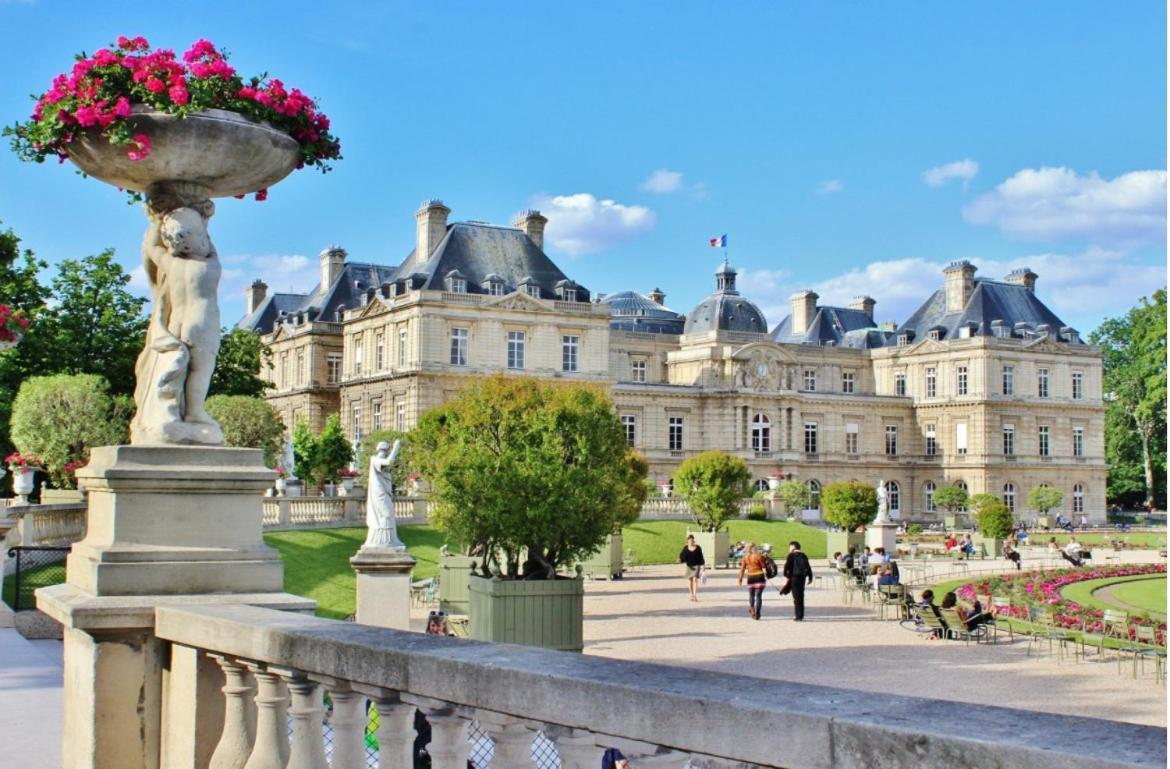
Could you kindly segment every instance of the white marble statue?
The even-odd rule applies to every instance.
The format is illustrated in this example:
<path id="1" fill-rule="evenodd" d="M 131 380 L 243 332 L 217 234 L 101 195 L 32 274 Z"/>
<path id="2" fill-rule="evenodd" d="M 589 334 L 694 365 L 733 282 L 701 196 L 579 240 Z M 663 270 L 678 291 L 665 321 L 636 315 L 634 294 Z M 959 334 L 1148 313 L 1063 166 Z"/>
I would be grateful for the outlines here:
<path id="1" fill-rule="evenodd" d="M 131 425 L 131 444 L 177 444 L 222 445 L 224 436 L 217 422 L 203 409 L 220 342 L 220 318 L 216 295 L 222 269 L 206 226 L 214 211 L 214 204 L 204 196 L 175 188 L 152 193 L 146 207 L 149 223 L 143 246 L 144 267 L 152 291 L 153 305 L 144 349 L 137 360 L 135 399 L 137 410 Z"/>
<path id="2" fill-rule="evenodd" d="M 285 476 L 286 480 L 294 481 L 298 479 L 294 472 L 295 464 L 295 453 L 290 437 L 286 436 L 283 444 L 282 453 L 281 465 L 285 470 L 286 474 Z"/>
<path id="3" fill-rule="evenodd" d="M 399 453 L 401 442 L 397 439 L 392 446 L 384 441 L 379 443 L 369 465 L 369 479 L 366 503 L 366 516 L 368 535 L 363 547 L 384 548 L 404 550 L 406 546 L 397 538 L 396 525 L 393 503 L 393 487 L 391 475 L 391 469 Z"/>
<path id="4" fill-rule="evenodd" d="M 890 520 L 888 506 L 888 496 L 885 483 L 883 479 L 879 479 L 877 483 L 876 491 L 878 503 L 878 513 L 875 522 L 887 522 Z"/>

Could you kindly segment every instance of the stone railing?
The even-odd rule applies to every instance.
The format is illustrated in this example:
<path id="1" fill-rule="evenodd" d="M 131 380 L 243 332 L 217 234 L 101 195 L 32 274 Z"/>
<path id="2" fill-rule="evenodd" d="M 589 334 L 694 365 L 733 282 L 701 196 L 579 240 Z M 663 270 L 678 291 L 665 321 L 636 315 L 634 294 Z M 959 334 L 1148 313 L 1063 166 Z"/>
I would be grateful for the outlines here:
<path id="1" fill-rule="evenodd" d="M 675 497 L 650 497 L 643 503 L 640 516 L 641 520 L 650 520 L 691 519 L 691 511 L 685 500 Z M 761 504 L 770 515 L 779 515 L 783 512 L 780 504 L 768 499 L 743 498 L 739 503 L 739 517 L 745 517 L 753 506 Z"/>
<path id="2" fill-rule="evenodd" d="M 35 505 L 13 505 L 4 509 L 4 514 L 18 523 L 9 534 L 5 544 L 9 546 L 20 545 L 29 546 L 70 544 L 84 538 L 86 530 L 86 505 L 83 501 L 70 503 Z"/>
<path id="3" fill-rule="evenodd" d="M 597 769 L 606 747 L 618 747 L 639 769 L 754 765 L 787 769 L 890 766 L 957 769 L 992 765 L 1004 769 L 1044 766 L 1111 767 L 1165 767 L 1166 731 L 1155 727 L 1012 710 L 816 686 L 389 630 L 248 606 L 163 606 L 156 609 L 154 633 L 168 657 L 161 693 L 161 756 L 157 766 L 386 768 L 405 769 L 413 764 L 415 709 L 425 714 L 432 734 L 427 749 L 434 769 L 466 769 L 471 751 L 490 739 L 490 767 L 533 768 L 534 741 L 556 754 L 539 765 L 578 769 Z M 378 711 L 377 746 L 366 752 L 367 701 Z M 326 715 L 322 691 L 328 691 L 333 709 Z"/>
<path id="4" fill-rule="evenodd" d="M 263 525 L 265 530 L 280 530 L 350 526 L 360 526 L 365 524 L 365 496 L 339 496 L 335 497 L 264 497 L 263 502 Z M 396 520 L 400 524 L 426 524 L 431 503 L 424 497 L 395 497 L 394 506 Z"/>

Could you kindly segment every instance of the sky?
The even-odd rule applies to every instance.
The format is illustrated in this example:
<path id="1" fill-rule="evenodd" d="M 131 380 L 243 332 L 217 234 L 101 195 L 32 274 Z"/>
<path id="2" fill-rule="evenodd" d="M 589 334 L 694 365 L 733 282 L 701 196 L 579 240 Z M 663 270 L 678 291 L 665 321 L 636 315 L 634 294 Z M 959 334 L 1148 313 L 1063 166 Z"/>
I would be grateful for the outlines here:
<path id="1" fill-rule="evenodd" d="M 244 287 L 259 276 L 274 290 L 309 290 L 318 280 L 317 252 L 337 243 L 356 261 L 398 264 L 415 245 L 414 212 L 425 198 L 440 197 L 453 211 L 450 219 L 510 224 L 521 209 L 538 208 L 550 219 L 545 249 L 567 275 L 596 293 L 662 288 L 672 309 L 686 313 L 715 287 L 713 273 L 724 255 L 707 241 L 726 233 L 741 292 L 760 305 L 771 327 L 787 316 L 792 292 L 813 288 L 825 304 L 843 305 L 860 293 L 877 298 L 877 320 L 903 322 L 942 282 L 941 268 L 954 259 L 970 259 L 983 277 L 998 278 L 1023 265 L 1039 274 L 1037 293 L 1065 322 L 1086 333 L 1166 283 L 1166 3 L 1156 0 L 1015 3 L 622 2 L 228 3 L 169 4 L 162 13 L 137 4 L 0 0 L 0 45 L 7 59 L 0 78 L 0 123 L 27 120 L 33 100 L 79 51 L 91 52 L 125 33 L 180 52 L 201 37 L 227 49 L 241 74 L 267 72 L 315 97 L 341 139 L 343 158 L 327 176 L 303 169 L 274 187 L 266 202 L 223 200 L 211 229 L 224 267 L 220 298 L 225 324 L 242 316 Z M 0 148 L 0 221 L 51 264 L 111 247 L 145 292 L 138 250 L 146 220 L 116 189 L 55 164 L 27 164 Z"/>

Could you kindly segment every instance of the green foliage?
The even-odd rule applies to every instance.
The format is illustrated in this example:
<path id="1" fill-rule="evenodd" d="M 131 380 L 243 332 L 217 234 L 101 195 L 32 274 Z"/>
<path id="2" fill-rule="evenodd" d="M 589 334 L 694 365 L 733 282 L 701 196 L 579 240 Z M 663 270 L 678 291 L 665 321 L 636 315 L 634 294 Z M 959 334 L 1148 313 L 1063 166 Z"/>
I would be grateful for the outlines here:
<path id="1" fill-rule="evenodd" d="M 1009 537 L 1013 529 L 1013 514 L 1003 503 L 996 503 L 982 506 L 977 515 L 979 530 L 982 535 L 989 538 L 1004 539 Z"/>
<path id="2" fill-rule="evenodd" d="M 952 485 L 944 485 L 937 488 L 934 493 L 934 501 L 937 506 L 953 514 L 966 509 L 969 503 L 969 496 L 967 491 L 960 487 Z"/>
<path id="3" fill-rule="evenodd" d="M 402 444 L 391 473 L 392 482 L 396 493 L 402 492 L 405 488 L 407 474 L 417 470 L 413 456 L 409 433 L 392 430 L 378 430 L 362 438 L 358 453 L 357 468 L 361 474 L 361 483 L 368 488 L 369 464 L 379 442 L 384 441 L 392 446 L 395 440 L 401 440 Z"/>
<path id="4" fill-rule="evenodd" d="M 495 377 L 479 380 L 445 405 L 425 414 L 411 436 L 414 456 L 437 501 L 434 523 L 456 541 L 468 543 L 472 552 L 485 553 L 508 578 L 553 579 L 558 565 L 579 561 L 594 553 L 620 522 L 629 517 L 629 508 L 644 490 L 640 463 L 631 463 L 627 444 L 611 402 L 603 390 L 587 385 L 558 385 L 534 379 Z M 526 550 L 529 559 L 521 566 L 520 557 Z"/>
<path id="5" fill-rule="evenodd" d="M 1027 499 L 1028 505 L 1042 514 L 1046 513 L 1051 509 L 1059 507 L 1063 499 L 1063 494 L 1059 489 L 1049 486 L 1042 485 L 1033 488 L 1029 491 Z"/>
<path id="6" fill-rule="evenodd" d="M 215 395 L 263 396 L 268 385 L 265 379 L 260 376 L 261 369 L 268 370 L 272 368 L 272 353 L 270 348 L 263 343 L 259 334 L 245 329 L 223 329 L 215 367 L 209 391 Z"/>
<path id="7" fill-rule="evenodd" d="M 912 536 L 920 534 L 924 531 L 924 527 L 920 524 L 911 524 L 907 529 L 907 533 Z"/>
<path id="8" fill-rule="evenodd" d="M 988 506 L 1001 504 L 1001 500 L 996 495 L 985 493 L 979 493 L 970 496 L 968 500 L 968 507 L 977 517 L 981 510 Z"/>
<path id="9" fill-rule="evenodd" d="M 303 419 L 297 421 L 293 429 L 292 440 L 294 463 L 293 474 L 308 486 L 320 485 L 321 480 L 316 477 L 317 457 L 317 440 L 307 422 Z"/>
<path id="10" fill-rule="evenodd" d="M 342 429 L 339 415 L 333 414 L 328 417 L 324 429 L 318 437 L 316 443 L 316 459 L 318 476 L 324 480 L 331 480 L 337 477 L 339 471 L 346 468 L 353 460 L 353 449 L 349 440 L 345 435 Z"/>
<path id="11" fill-rule="evenodd" d="M 624 477 L 619 490 L 619 497 L 614 506 L 614 518 L 615 532 L 639 519 L 642 506 L 650 494 L 646 483 L 649 465 L 643 456 L 632 450 L 627 450 L 623 467 Z"/>
<path id="12" fill-rule="evenodd" d="M 755 504 L 751 506 L 747 514 L 747 519 L 755 521 L 763 521 L 767 520 L 767 511 L 764 505 Z"/>
<path id="13" fill-rule="evenodd" d="M 869 484 L 858 481 L 841 481 L 828 484 L 822 489 L 821 498 L 824 520 L 847 531 L 853 531 L 862 526 L 868 525 L 876 519 L 878 511 L 878 501 L 875 488 Z"/>
<path id="14" fill-rule="evenodd" d="M 206 410 L 222 427 L 226 446 L 264 449 L 264 463 L 271 468 L 279 464 L 283 449 L 284 425 L 275 409 L 261 398 L 242 395 L 213 395 L 206 400 Z"/>
<path id="15" fill-rule="evenodd" d="M 737 517 L 739 513 L 739 502 L 746 494 L 750 480 L 750 473 L 744 461 L 719 450 L 711 450 L 683 461 L 674 477 L 676 493 L 687 501 L 695 523 L 703 531 L 720 531 L 727 520 Z"/>
<path id="16" fill-rule="evenodd" d="M 788 480 L 781 483 L 776 490 L 777 496 L 783 507 L 788 517 L 794 517 L 801 511 L 809 508 L 811 501 L 811 494 L 805 483 L 795 480 Z"/>
<path id="17" fill-rule="evenodd" d="M 75 479 L 66 470 L 67 463 L 88 462 L 90 449 L 96 446 L 124 444 L 128 438 L 128 425 L 131 408 L 128 402 L 110 395 L 108 382 L 98 375 L 60 375 L 30 378 L 23 383 L 15 399 L 11 426 L 13 442 L 21 452 L 32 453 L 39 457 L 53 484 L 60 488 L 75 488 Z"/>
<path id="18" fill-rule="evenodd" d="M 1106 402 L 1106 455 L 1112 467 L 1107 495 L 1110 500 L 1119 501 L 1132 496 L 1139 478 L 1144 492 L 1144 501 L 1148 504 L 1165 503 L 1165 488 L 1158 485 L 1158 480 L 1166 476 L 1166 384 L 1167 378 L 1166 357 L 1167 313 L 1166 290 L 1160 289 L 1141 301 L 1124 316 L 1107 320 L 1090 335 L 1090 340 L 1101 347 L 1104 366 L 1103 390 Z"/>

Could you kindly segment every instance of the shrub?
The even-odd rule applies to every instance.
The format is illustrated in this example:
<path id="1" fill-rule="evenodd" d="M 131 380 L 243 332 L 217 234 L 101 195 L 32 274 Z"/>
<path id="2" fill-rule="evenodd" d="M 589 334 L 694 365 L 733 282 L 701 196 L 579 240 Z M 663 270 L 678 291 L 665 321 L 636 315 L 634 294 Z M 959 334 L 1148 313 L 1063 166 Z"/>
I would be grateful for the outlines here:
<path id="1" fill-rule="evenodd" d="M 954 514 L 967 508 L 969 503 L 969 496 L 967 491 L 960 487 L 953 485 L 944 485 L 935 489 L 934 496 L 934 501 L 937 506 L 942 508 L 948 512 Z"/>
<path id="2" fill-rule="evenodd" d="M 921 534 L 924 530 L 924 527 L 920 524 L 911 524 L 907 529 L 907 533 L 912 536 Z"/>
<path id="3" fill-rule="evenodd" d="M 987 504 L 979 509 L 977 518 L 980 532 L 984 537 L 998 539 L 1006 539 L 1011 533 L 1013 529 L 1013 514 L 1003 503 Z"/>
<path id="4" fill-rule="evenodd" d="M 687 501 L 692 513 L 693 520 L 702 531 L 719 531 L 726 521 L 738 516 L 740 500 L 745 496 L 750 480 L 750 474 L 745 462 L 722 451 L 712 450 L 683 461 L 674 477 L 676 493 Z"/>
<path id="5" fill-rule="evenodd" d="M 982 509 L 989 506 L 1001 504 L 1001 500 L 993 494 L 983 493 L 979 493 L 970 496 L 968 503 L 970 509 L 977 517 Z"/>
<path id="6" fill-rule="evenodd" d="M 1030 507 L 1036 510 L 1043 515 L 1053 508 L 1060 507 L 1064 496 L 1060 490 L 1050 486 L 1042 485 L 1033 488 L 1029 493 L 1027 500 Z"/>
<path id="7" fill-rule="evenodd" d="M 811 494 L 805 483 L 795 480 L 789 480 L 780 484 L 777 490 L 777 496 L 789 518 L 794 517 L 796 513 L 808 508 L 811 502 Z"/>
<path id="8" fill-rule="evenodd" d="M 767 510 L 763 505 L 751 505 L 747 514 L 747 519 L 755 521 L 764 521 L 768 519 Z"/>
<path id="9" fill-rule="evenodd" d="M 853 531 L 862 526 L 868 525 L 875 520 L 878 512 L 878 501 L 875 487 L 859 481 L 841 481 L 826 485 L 822 490 L 821 499 L 825 520 L 848 531 Z"/>
<path id="10" fill-rule="evenodd" d="M 261 398 L 242 395 L 216 395 L 208 398 L 205 404 L 207 412 L 219 423 L 224 435 L 225 446 L 263 449 L 265 465 L 275 467 L 281 460 L 285 427 L 279 415 L 274 408 Z"/>
<path id="11" fill-rule="evenodd" d="M 347 467 L 354 459 L 352 446 L 342 429 L 339 415 L 334 414 L 329 416 L 322 432 L 318 437 L 316 443 L 316 458 L 319 477 L 325 480 L 331 480 L 337 477 L 339 472 Z"/>

